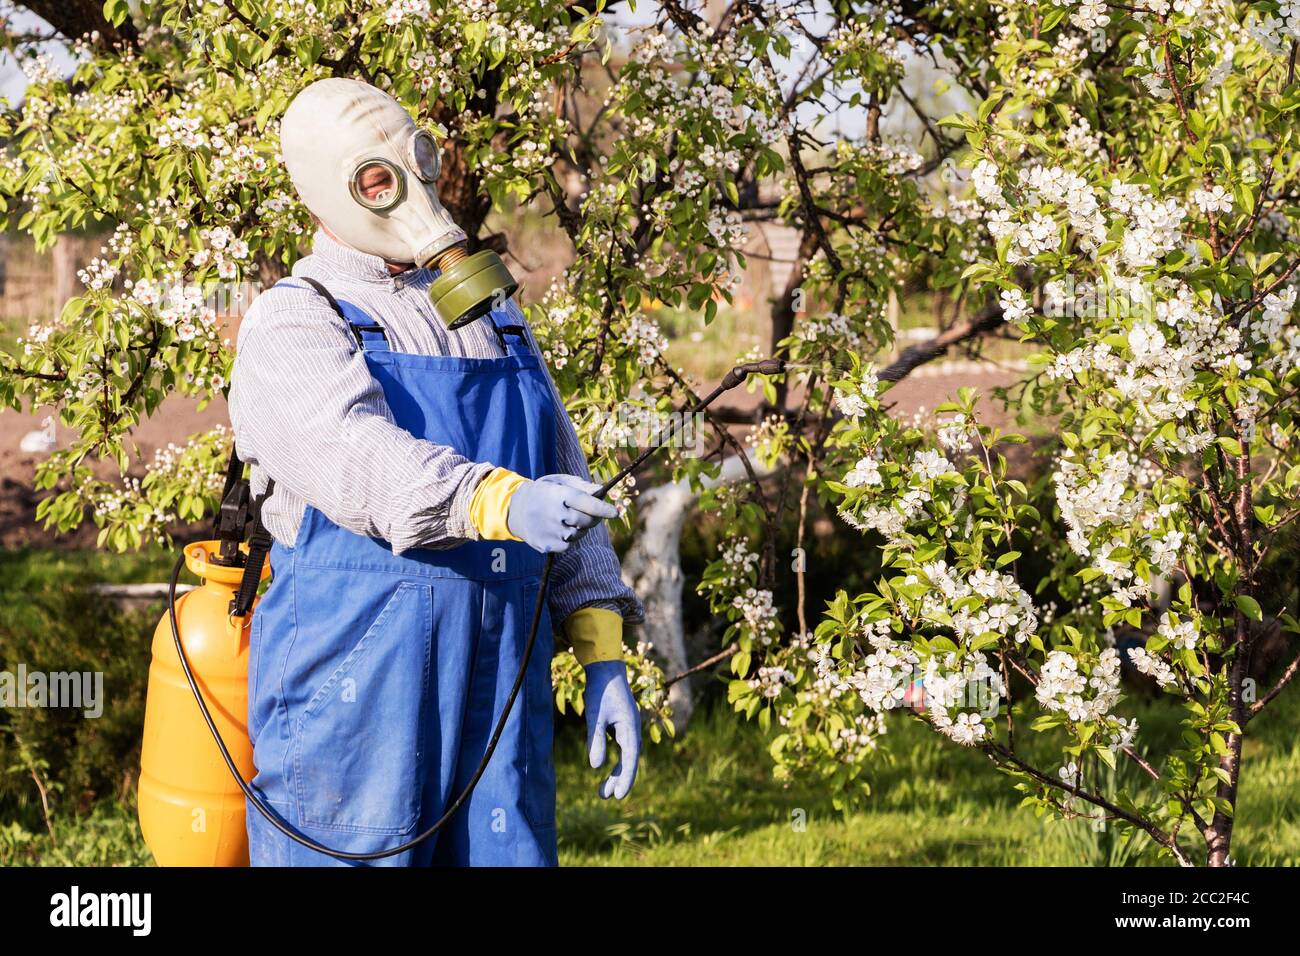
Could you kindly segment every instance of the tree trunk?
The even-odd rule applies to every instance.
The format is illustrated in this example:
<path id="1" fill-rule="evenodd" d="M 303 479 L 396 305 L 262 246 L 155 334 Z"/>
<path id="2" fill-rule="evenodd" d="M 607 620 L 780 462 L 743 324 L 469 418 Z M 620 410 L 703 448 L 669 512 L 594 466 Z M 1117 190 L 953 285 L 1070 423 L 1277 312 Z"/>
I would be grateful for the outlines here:
<path id="1" fill-rule="evenodd" d="M 442 168 L 437 185 L 440 200 L 453 219 L 467 235 L 469 252 L 477 252 L 482 246 L 478 235 L 491 209 L 491 199 L 481 191 L 481 174 L 478 167 L 468 162 L 465 155 L 465 142 L 457 136 L 456 131 L 460 122 L 474 117 L 462 117 L 449 103 L 439 102 L 432 111 L 434 116 L 451 134 L 442 144 Z M 486 96 L 471 101 L 473 111 L 483 116 L 495 116 L 502 76 L 499 70 L 490 70 L 478 83 Z"/>
<path id="2" fill-rule="evenodd" d="M 682 574 L 680 562 L 680 538 L 685 519 L 697 499 L 686 482 L 674 482 L 650 489 L 640 496 L 637 508 L 638 536 L 622 561 L 623 577 L 643 601 L 646 617 L 641 637 L 652 646 L 669 677 L 689 668 L 682 616 Z M 677 730 L 685 729 L 694 710 L 688 678 L 669 687 L 669 700 Z"/>
<path id="3" fill-rule="evenodd" d="M 1251 654 L 1255 635 L 1243 611 L 1238 606 L 1234 616 L 1234 638 L 1235 654 L 1231 662 L 1228 679 L 1228 702 L 1231 719 L 1237 724 L 1238 731 L 1227 734 L 1225 739 L 1227 752 L 1220 757 L 1219 765 L 1226 779 L 1220 779 L 1215 795 L 1232 811 L 1216 810 L 1205 834 L 1207 845 L 1207 865 L 1212 866 L 1231 866 L 1230 850 L 1236 806 L 1243 740 L 1247 715 L 1243 692 L 1245 681 L 1250 675 Z M 1237 557 L 1240 566 L 1249 569 L 1254 558 L 1254 522 L 1250 459 L 1248 453 L 1236 456 L 1232 463 L 1238 485 L 1233 497 L 1232 520 L 1238 530 Z M 1248 569 L 1238 584 L 1239 594 L 1253 597 L 1254 585 L 1253 575 Z M 1238 426 L 1237 437 L 1244 448 L 1250 447 L 1243 430 Z"/>
<path id="4" fill-rule="evenodd" d="M 1234 817 L 1217 809 L 1206 832 L 1207 850 L 1207 864 L 1213 867 L 1231 865 L 1230 854 Z M 1228 802 L 1235 812 L 1243 737 L 1243 733 L 1230 733 L 1225 736 L 1228 752 L 1220 758 L 1219 766 L 1228 776 L 1228 781 L 1220 781 L 1216 791 L 1217 797 Z M 1249 665 L 1249 645 L 1238 644 L 1238 657 L 1232 661 L 1229 679 L 1229 700 L 1231 714 L 1238 725 L 1244 727 L 1245 719 L 1241 690 Z M 1244 632 L 1244 615 L 1237 611 L 1237 629 L 1239 634 Z"/>
<path id="5" fill-rule="evenodd" d="M 816 251 L 816 238 L 812 229 L 807 229 L 801 237 L 797 253 L 783 292 L 773 303 L 769 339 L 769 355 L 778 355 L 778 344 L 793 332 L 797 309 L 807 311 L 811 305 L 803 301 L 799 291 L 803 282 L 803 273 L 806 265 Z M 787 380 L 783 379 L 775 385 L 776 395 L 775 407 L 784 410 L 788 389 Z"/>
<path id="6" fill-rule="evenodd" d="M 258 280 L 262 290 L 268 289 L 275 285 L 279 280 L 289 274 L 289 269 L 279 257 L 272 257 L 260 251 L 255 258 L 255 262 Z"/>
<path id="7" fill-rule="evenodd" d="M 81 293 L 84 288 L 77 273 L 87 262 L 90 257 L 89 253 L 92 243 L 78 235 L 66 233 L 58 236 L 53 249 L 52 257 L 54 297 L 54 309 L 53 318 L 57 318 L 69 300 Z"/>
<path id="8" fill-rule="evenodd" d="M 102 0 L 19 0 L 18 6 L 25 8 L 48 22 L 58 33 L 67 38 L 75 40 L 93 33 L 97 34 L 95 45 L 110 48 L 123 45 L 133 48 L 138 46 L 138 32 L 129 17 L 121 24 L 115 27 L 104 18 Z"/>

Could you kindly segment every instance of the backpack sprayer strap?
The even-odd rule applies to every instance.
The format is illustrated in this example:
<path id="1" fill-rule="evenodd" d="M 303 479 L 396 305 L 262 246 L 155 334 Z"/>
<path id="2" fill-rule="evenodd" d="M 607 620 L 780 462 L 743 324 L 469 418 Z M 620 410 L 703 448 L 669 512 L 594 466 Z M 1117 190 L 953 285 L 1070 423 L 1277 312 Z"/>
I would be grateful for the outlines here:
<path id="1" fill-rule="evenodd" d="M 223 506 L 236 486 L 243 478 L 243 464 L 234 449 L 232 440 L 232 451 L 227 466 L 223 489 L 220 501 Z M 221 533 L 222 523 L 222 513 L 220 508 L 214 518 L 214 535 L 219 538 Z"/>
<path id="2" fill-rule="evenodd" d="M 223 557 L 232 563 L 241 559 L 240 546 L 246 539 L 248 546 L 247 554 L 242 556 L 244 570 L 239 587 L 229 606 L 230 615 L 236 618 L 245 617 L 251 610 L 273 539 L 262 520 L 262 507 L 273 492 L 275 483 L 270 477 L 263 493 L 253 499 L 249 481 L 243 477 L 244 464 L 232 446 L 216 531 L 222 543 Z M 322 296 L 339 316 L 349 321 L 338 301 L 322 283 L 309 277 L 295 277 L 301 279 Z M 363 331 L 384 331 L 380 326 L 359 328 L 349 322 L 360 347 Z"/>
<path id="3" fill-rule="evenodd" d="M 256 498 L 252 498 L 250 482 L 243 475 L 244 465 L 233 446 L 228 464 L 221 505 L 215 523 L 215 533 L 221 544 L 221 555 L 224 561 L 234 563 L 243 560 L 243 573 L 240 585 L 228 611 L 232 617 L 243 617 L 250 611 L 259 585 L 263 568 L 273 540 L 263 523 L 261 515 L 263 505 L 274 489 L 274 480 L 269 478 L 265 491 Z M 247 539 L 248 553 L 242 555 L 240 546 Z"/>
<path id="4" fill-rule="evenodd" d="M 234 617 L 243 617 L 251 610 L 261 578 L 262 571 L 274 540 L 263 523 L 261 514 L 264 503 L 274 490 L 274 480 L 269 478 L 265 491 L 254 500 L 251 519 L 251 532 L 248 539 L 249 547 L 240 586 L 230 606 L 230 614 Z"/>
<path id="5" fill-rule="evenodd" d="M 348 323 L 359 349 L 365 350 L 368 342 L 375 348 L 382 342 L 382 348 L 387 349 L 387 333 L 383 326 L 372 321 L 368 323 L 359 323 L 349 316 L 342 305 L 323 283 L 313 278 L 305 276 L 296 276 L 292 278 L 305 282 L 326 300 L 330 307 L 343 321 Z"/>

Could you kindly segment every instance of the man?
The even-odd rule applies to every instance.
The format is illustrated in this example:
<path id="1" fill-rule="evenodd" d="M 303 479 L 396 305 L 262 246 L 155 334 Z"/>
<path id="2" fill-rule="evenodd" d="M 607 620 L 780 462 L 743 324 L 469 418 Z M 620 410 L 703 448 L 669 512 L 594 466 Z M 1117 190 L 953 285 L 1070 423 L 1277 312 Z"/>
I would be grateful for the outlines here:
<path id="1" fill-rule="evenodd" d="M 255 494 L 272 485 L 261 514 L 272 537 L 272 582 L 254 614 L 250 650 L 250 728 L 257 771 L 253 784 L 285 823 L 320 845 L 350 853 L 373 853 L 401 844 L 429 827 L 464 789 L 483 756 L 519 668 L 546 552 L 557 555 L 544 620 L 527 676 L 495 754 L 469 800 L 435 838 L 384 862 L 391 864 L 553 865 L 556 861 L 550 667 L 551 621 L 561 622 L 586 673 L 585 710 L 592 767 L 604 764 L 607 731 L 615 735 L 621 758 L 599 792 L 624 798 L 636 776 L 640 724 L 622 660 L 622 626 L 643 619 L 642 607 L 620 579 L 618 561 L 601 522 L 615 509 L 595 497 L 578 439 L 514 301 L 456 330 L 444 326 L 429 299 L 431 252 L 465 238 L 437 201 L 437 147 L 393 98 L 362 82 L 328 78 L 298 94 L 281 123 L 281 150 L 295 188 L 319 225 L 311 254 L 253 304 L 240 331 L 229 405 L 239 453 L 251 466 Z M 250 859 L 254 865 L 321 865 L 341 862 L 292 841 L 249 806 Z"/>

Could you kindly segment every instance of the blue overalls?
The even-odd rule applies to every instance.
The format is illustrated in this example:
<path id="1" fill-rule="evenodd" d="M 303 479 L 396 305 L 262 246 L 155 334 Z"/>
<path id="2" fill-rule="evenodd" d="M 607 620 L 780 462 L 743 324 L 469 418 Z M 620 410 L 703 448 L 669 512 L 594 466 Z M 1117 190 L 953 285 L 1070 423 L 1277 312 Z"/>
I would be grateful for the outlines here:
<path id="1" fill-rule="evenodd" d="M 287 823 L 320 844 L 350 852 L 372 852 L 398 845 L 430 826 L 463 789 L 480 761 L 517 673 L 539 587 L 543 556 L 518 541 L 478 541 L 446 549 L 416 549 L 395 556 L 387 542 L 340 528 L 308 505 L 293 548 L 275 542 L 270 554 L 274 578 L 252 617 L 249 726 L 257 771 L 253 784 Z M 391 352 L 380 327 L 352 304 L 339 301 L 398 425 L 418 437 L 453 448 L 469 460 L 493 463 L 533 479 L 556 471 L 555 408 L 547 377 L 520 330 L 502 312 L 490 314 L 508 354 L 488 360 Z M 376 862 L 382 865 L 556 865 L 555 780 L 552 758 L 551 623 L 545 613 L 526 680 L 493 758 L 470 799 L 440 833 L 413 850 Z M 278 832 L 250 804 L 247 815 L 252 865 L 339 865 L 342 861 L 304 848 Z"/>

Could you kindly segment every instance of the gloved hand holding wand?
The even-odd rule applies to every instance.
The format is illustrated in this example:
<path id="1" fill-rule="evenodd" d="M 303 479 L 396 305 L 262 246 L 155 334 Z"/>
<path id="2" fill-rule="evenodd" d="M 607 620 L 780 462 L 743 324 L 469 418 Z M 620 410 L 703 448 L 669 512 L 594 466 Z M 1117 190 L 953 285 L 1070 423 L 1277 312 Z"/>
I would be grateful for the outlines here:
<path id="1" fill-rule="evenodd" d="M 511 538 L 522 541 L 538 552 L 548 555 L 546 581 L 555 556 L 566 551 L 600 520 L 618 517 L 617 508 L 595 496 L 605 494 L 600 485 L 568 474 L 551 474 L 532 481 L 502 468 L 484 477 L 470 505 L 471 518 L 485 538 Z M 590 764 L 599 769 L 606 761 L 607 735 L 612 732 L 620 750 L 620 760 L 598 790 L 602 798 L 626 796 L 635 780 L 640 749 L 640 718 L 623 663 L 622 616 L 615 611 L 598 607 L 584 607 L 571 614 L 562 624 L 587 677 L 584 701 Z"/>
<path id="2" fill-rule="evenodd" d="M 640 737 L 639 711 L 628 682 L 626 667 L 622 660 L 622 617 L 616 612 L 600 608 L 583 608 L 571 615 L 563 624 L 576 652 L 608 656 L 612 659 L 584 660 L 586 681 L 584 700 L 589 760 L 593 769 L 598 769 L 606 763 L 607 735 L 612 731 L 621 756 L 609 777 L 599 786 L 600 797 L 624 799 L 634 782 L 639 759 Z M 511 498 L 507 520 L 511 531 L 541 553 L 562 553 L 600 520 L 617 517 L 617 508 L 593 496 L 600 486 L 566 474 L 556 474 L 520 485 Z"/>

